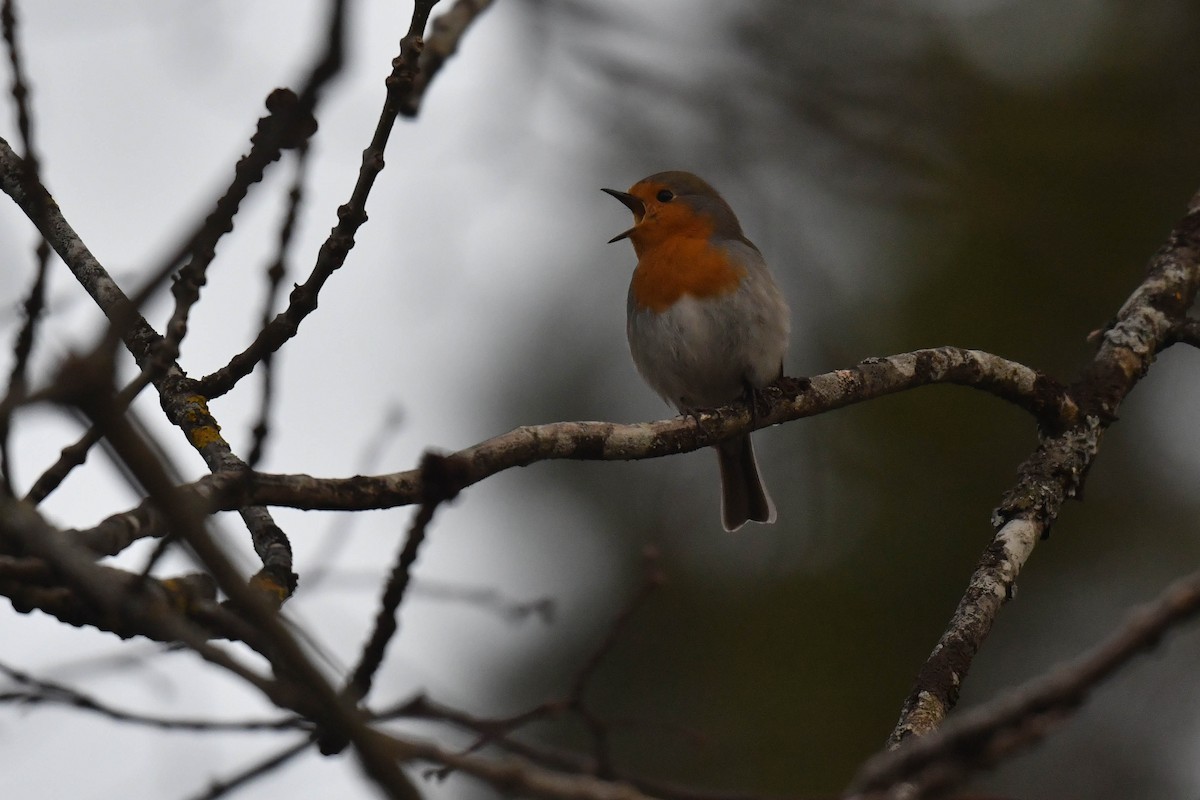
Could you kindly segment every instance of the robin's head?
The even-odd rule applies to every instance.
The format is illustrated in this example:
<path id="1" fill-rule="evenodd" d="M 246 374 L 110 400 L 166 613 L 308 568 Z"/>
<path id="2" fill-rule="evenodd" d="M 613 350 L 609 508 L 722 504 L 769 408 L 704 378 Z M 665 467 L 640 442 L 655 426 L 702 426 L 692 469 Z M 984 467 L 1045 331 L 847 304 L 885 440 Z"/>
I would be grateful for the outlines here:
<path id="1" fill-rule="evenodd" d="M 673 238 L 735 239 L 745 241 L 740 225 L 733 211 L 716 190 L 696 175 L 681 171 L 668 171 L 654 174 L 637 182 L 626 192 L 609 189 L 601 190 L 621 201 L 634 215 L 635 226 L 613 238 L 610 243 L 629 237 L 639 252 Z"/>

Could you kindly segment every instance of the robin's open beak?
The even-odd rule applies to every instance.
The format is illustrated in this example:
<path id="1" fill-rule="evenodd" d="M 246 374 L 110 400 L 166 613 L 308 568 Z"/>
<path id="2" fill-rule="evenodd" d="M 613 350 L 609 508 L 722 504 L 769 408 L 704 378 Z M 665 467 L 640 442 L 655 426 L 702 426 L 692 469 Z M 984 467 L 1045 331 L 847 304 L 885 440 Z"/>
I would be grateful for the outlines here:
<path id="1" fill-rule="evenodd" d="M 645 205 L 641 199 L 631 194 L 603 187 L 602 191 L 612 196 L 624 204 L 634 215 L 636 222 L 640 222 L 645 214 Z M 636 226 L 621 233 L 609 240 L 609 244 L 626 238 L 633 232 Z"/>

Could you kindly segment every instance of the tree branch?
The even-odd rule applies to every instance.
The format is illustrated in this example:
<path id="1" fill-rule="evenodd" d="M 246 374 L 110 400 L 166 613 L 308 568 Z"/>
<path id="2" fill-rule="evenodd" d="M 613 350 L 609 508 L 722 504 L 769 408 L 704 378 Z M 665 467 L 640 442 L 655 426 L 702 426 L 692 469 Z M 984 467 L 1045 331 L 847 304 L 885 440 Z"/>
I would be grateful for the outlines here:
<path id="1" fill-rule="evenodd" d="M 159 458 L 155 449 L 107 399 L 110 394 L 93 386 L 87 391 L 86 378 L 81 390 L 65 394 L 62 400 L 76 403 L 97 424 L 122 461 L 147 490 L 150 499 L 158 506 L 170 529 L 198 558 L 230 599 L 230 605 L 254 627 L 256 650 L 270 661 L 277 679 L 254 683 L 278 705 L 297 712 L 352 742 L 367 774 L 392 797 L 414 800 L 420 797 L 408 779 L 387 756 L 380 736 L 368 727 L 359 714 L 340 698 L 277 616 L 277 604 L 283 599 L 275 594 L 277 587 L 257 581 L 247 585 L 225 552 L 214 541 L 203 525 L 203 517 L 188 497 L 179 492 L 168 464 Z M 190 647 L 209 646 L 205 643 L 184 640 Z"/>
<path id="2" fill-rule="evenodd" d="M 756 415 L 742 402 L 694 417 L 642 423 L 564 422 L 522 427 L 445 456 L 448 474 L 460 490 L 506 469 L 549 460 L 637 460 L 693 451 L 744 433 L 923 386 L 946 383 L 970 386 L 1014 403 L 1036 415 L 1045 427 L 1059 428 L 1078 417 L 1078 409 L 1073 400 L 1052 379 L 1024 366 L 981 351 L 944 347 L 867 360 L 851 368 L 802 379 L 786 378 L 766 390 Z M 389 474 L 338 479 L 320 479 L 309 476 L 256 473 L 223 480 L 204 479 L 193 486 L 206 496 L 211 511 L 226 510 L 248 502 L 308 509 L 357 510 L 387 508 L 419 502 L 423 491 L 419 469 Z"/>
<path id="3" fill-rule="evenodd" d="M 1200 612 L 1200 571 L 1174 583 L 1154 601 L 1134 611 L 1117 632 L 1080 657 L 1000 697 L 963 713 L 928 735 L 907 740 L 900 748 L 882 753 L 866 763 L 855 780 L 852 797 L 865 799 L 898 796 L 900 784 L 905 798 L 925 797 L 950 790 L 975 770 L 992 765 L 1002 757 L 1036 743 L 1084 703 L 1092 690 L 1140 653 L 1156 646 L 1171 627 L 1181 624 Z"/>
<path id="4" fill-rule="evenodd" d="M 220 434 L 220 426 L 210 413 L 203 397 L 195 392 L 195 383 L 174 363 L 164 371 L 155 368 L 154 359 L 161 336 L 148 324 L 134 305 L 87 248 L 40 183 L 33 186 L 25 164 L 0 137 L 0 187 L 18 203 L 54 248 L 72 273 L 109 319 L 111 330 L 117 331 L 140 368 L 151 376 L 168 420 L 182 431 L 213 472 L 240 472 L 248 469 Z M 293 589 L 295 580 L 291 568 L 291 548 L 283 533 L 262 508 L 244 507 L 238 509 L 250 532 L 256 550 L 263 562 L 265 573 L 271 576 L 287 595 Z M 102 346 L 89 358 L 75 359 L 74 363 L 86 372 L 93 372 L 108 364 L 108 349 Z M 36 214 L 40 204 L 44 204 L 44 213 Z"/>
<path id="5" fill-rule="evenodd" d="M 443 457 L 446 476 L 460 490 L 502 471 L 547 460 L 638 460 L 694 451 L 742 433 L 822 413 L 920 387 L 947 383 L 971 387 L 1007 400 L 1037 416 L 1043 428 L 1062 428 L 1080 413 L 1071 396 L 1052 379 L 1032 369 L 982 351 L 943 347 L 868 360 L 849 368 L 807 378 L 786 378 L 764 392 L 757 415 L 741 403 L 700 413 L 699 419 L 688 416 L 646 423 L 564 422 L 522 427 Z M 421 502 L 424 490 L 420 469 L 386 474 L 340 478 L 230 470 L 201 479 L 178 491 L 194 493 L 198 503 L 211 514 L 257 504 L 312 510 L 354 511 L 391 508 Z M 164 529 L 156 511 L 145 502 L 134 509 L 111 516 L 95 527 L 76 532 L 82 544 L 99 553 L 115 554 L 142 537 L 161 535 Z"/>
<path id="6" fill-rule="evenodd" d="M 1037 542 L 1047 535 L 1065 500 L 1077 495 L 1096 456 L 1105 430 L 1115 421 L 1118 407 L 1151 365 L 1155 355 L 1175 332 L 1195 299 L 1200 280 L 1200 197 L 1198 193 L 1190 202 L 1188 211 L 1148 266 L 1147 275 L 1122 306 L 1114 323 L 1101 336 L 1101 347 L 1069 393 L 1079 405 L 1069 426 L 1043 439 L 1036 451 L 1020 466 L 1017 484 L 1007 492 L 992 519 L 997 534 L 983 555 L 945 632 L 921 669 L 887 743 L 893 748 L 910 736 L 926 734 L 937 727 L 956 703 L 969 667 Z"/>

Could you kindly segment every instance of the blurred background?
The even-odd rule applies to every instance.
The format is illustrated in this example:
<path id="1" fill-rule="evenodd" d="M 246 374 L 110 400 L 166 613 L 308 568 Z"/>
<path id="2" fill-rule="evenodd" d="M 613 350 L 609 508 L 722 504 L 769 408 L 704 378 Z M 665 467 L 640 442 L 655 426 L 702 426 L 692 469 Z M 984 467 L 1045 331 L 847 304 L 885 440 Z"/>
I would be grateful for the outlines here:
<path id="1" fill-rule="evenodd" d="M 1200 184 L 1200 6 L 1186 0 L 915 0 L 743 0 L 497 0 L 432 87 L 419 120 L 399 123 L 355 249 L 321 295 L 321 306 L 276 360 L 276 402 L 264 470 L 331 476 L 410 469 L 426 448 L 458 449 L 520 425 L 574 419 L 642 421 L 671 414 L 637 378 L 624 342 L 625 289 L 635 260 L 628 243 L 604 244 L 629 224 L 628 211 L 599 192 L 669 168 L 698 172 L 721 190 L 772 266 L 794 309 L 789 375 L 817 374 L 873 357 L 944 344 L 986 349 L 1071 381 L 1091 353 L 1084 337 L 1113 316 Z M 438 512 L 374 698 L 380 706 L 419 691 L 479 715 L 510 715 L 564 693 L 644 579 L 643 549 L 654 546 L 667 581 L 640 609 L 598 670 L 586 697 L 609 723 L 619 768 L 711 789 L 806 796 L 835 794 L 885 741 L 920 665 L 938 639 L 991 532 L 988 516 L 1037 440 L 1031 419 L 1000 401 L 965 389 L 937 386 L 757 433 L 757 449 L 781 520 L 729 536 L 719 526 L 716 463 L 710 452 L 636 463 L 545 463 L 497 475 Z M 159 261 L 227 183 L 272 87 L 297 84 L 321 38 L 326 4 L 317 1 L 29 0 L 18 5 L 45 181 L 76 230 L 126 288 Z M 1180 348 L 1165 353 L 1122 410 L 1086 486 L 1035 553 L 965 684 L 963 706 L 986 700 L 1089 646 L 1196 561 L 1200 432 L 1194 417 L 1200 355 Z M 1189 630 L 1125 670 L 1043 746 L 972 782 L 975 789 L 1024 798 L 1195 796 L 1200 790 L 1200 700 L 1194 668 L 1200 644 Z M 0 707 L 0 770 L 9 796 L 192 797 L 291 741 L 276 733 L 202 735 L 144 730 L 68 709 Z M 14 613 L 5 602 L 0 614 L 3 662 L 139 711 L 244 720 L 269 714 L 256 696 L 187 655 Z M 301 588 L 287 609 L 336 671 L 353 664 L 412 511 L 349 515 L 277 511 L 295 549 Z M 411 5 L 355 2 L 348 68 L 325 95 L 289 279 L 302 281 L 352 184 Z M 291 163 L 274 168 L 221 246 L 180 363 L 197 378 L 227 362 L 256 332 Z M 43 507 L 58 525 L 86 527 L 139 501 L 98 451 Z M 59 264 L 35 358 L 43 380 L 70 350 L 91 345 L 103 319 Z M 370 796 L 352 758 L 309 755 L 241 791 L 241 796 Z M 33 229 L 10 204 L 0 211 L 1 334 L 11 343 L 32 272 Z M 75 421 L 33 408 L 16 419 L 17 483 L 24 490 L 80 432 Z M 247 454 L 261 386 L 253 376 L 211 406 L 236 451 Z M 137 406 L 190 478 L 205 471 L 147 394 Z M 552 620 L 500 614 L 475 589 L 519 603 L 550 600 Z M 584 748 L 582 728 L 568 720 L 529 730 L 536 742 Z M 255 566 L 245 531 L 230 514 L 215 522 L 248 571 Z M 430 794 L 485 799 L 491 792 L 453 776 Z M 17 145 L 13 111 L 0 103 L 0 135 Z M 148 552 L 136 547 L 117 562 L 135 568 Z M 163 563 L 164 575 L 191 568 L 182 557 Z M 169 306 L 158 301 L 147 314 L 160 327 Z"/>

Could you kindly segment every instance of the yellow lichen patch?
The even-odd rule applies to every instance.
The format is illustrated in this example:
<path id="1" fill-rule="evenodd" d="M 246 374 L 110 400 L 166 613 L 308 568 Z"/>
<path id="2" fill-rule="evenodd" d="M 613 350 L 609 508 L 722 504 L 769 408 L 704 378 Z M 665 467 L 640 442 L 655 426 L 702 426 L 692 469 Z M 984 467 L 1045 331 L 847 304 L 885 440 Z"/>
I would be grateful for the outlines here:
<path id="1" fill-rule="evenodd" d="M 166 590 L 170 604 L 175 610 L 181 613 L 185 613 L 189 610 L 191 603 L 191 596 L 184 582 L 173 578 L 167 578 L 162 581 L 161 585 Z"/>
<path id="2" fill-rule="evenodd" d="M 191 430 L 189 434 L 189 439 L 196 449 L 202 449 L 208 445 L 222 440 L 217 424 L 199 426 Z"/>
<path id="3" fill-rule="evenodd" d="M 197 394 L 186 396 L 185 401 L 191 406 L 197 407 L 198 411 L 193 409 L 189 411 L 189 415 L 197 415 L 202 414 L 207 417 L 210 416 L 205 397 Z"/>
<path id="4" fill-rule="evenodd" d="M 260 572 L 251 577 L 249 584 L 252 589 L 260 593 L 278 609 L 289 598 L 289 592 L 287 588 L 281 585 L 272 577 L 264 572 Z"/>
<path id="5" fill-rule="evenodd" d="M 202 449 L 208 445 L 222 440 L 220 433 L 220 427 L 212 417 L 207 407 L 206 400 L 202 395 L 192 395 L 186 398 L 189 407 L 185 414 L 188 423 L 192 426 L 188 432 L 189 440 L 196 449 Z"/>

